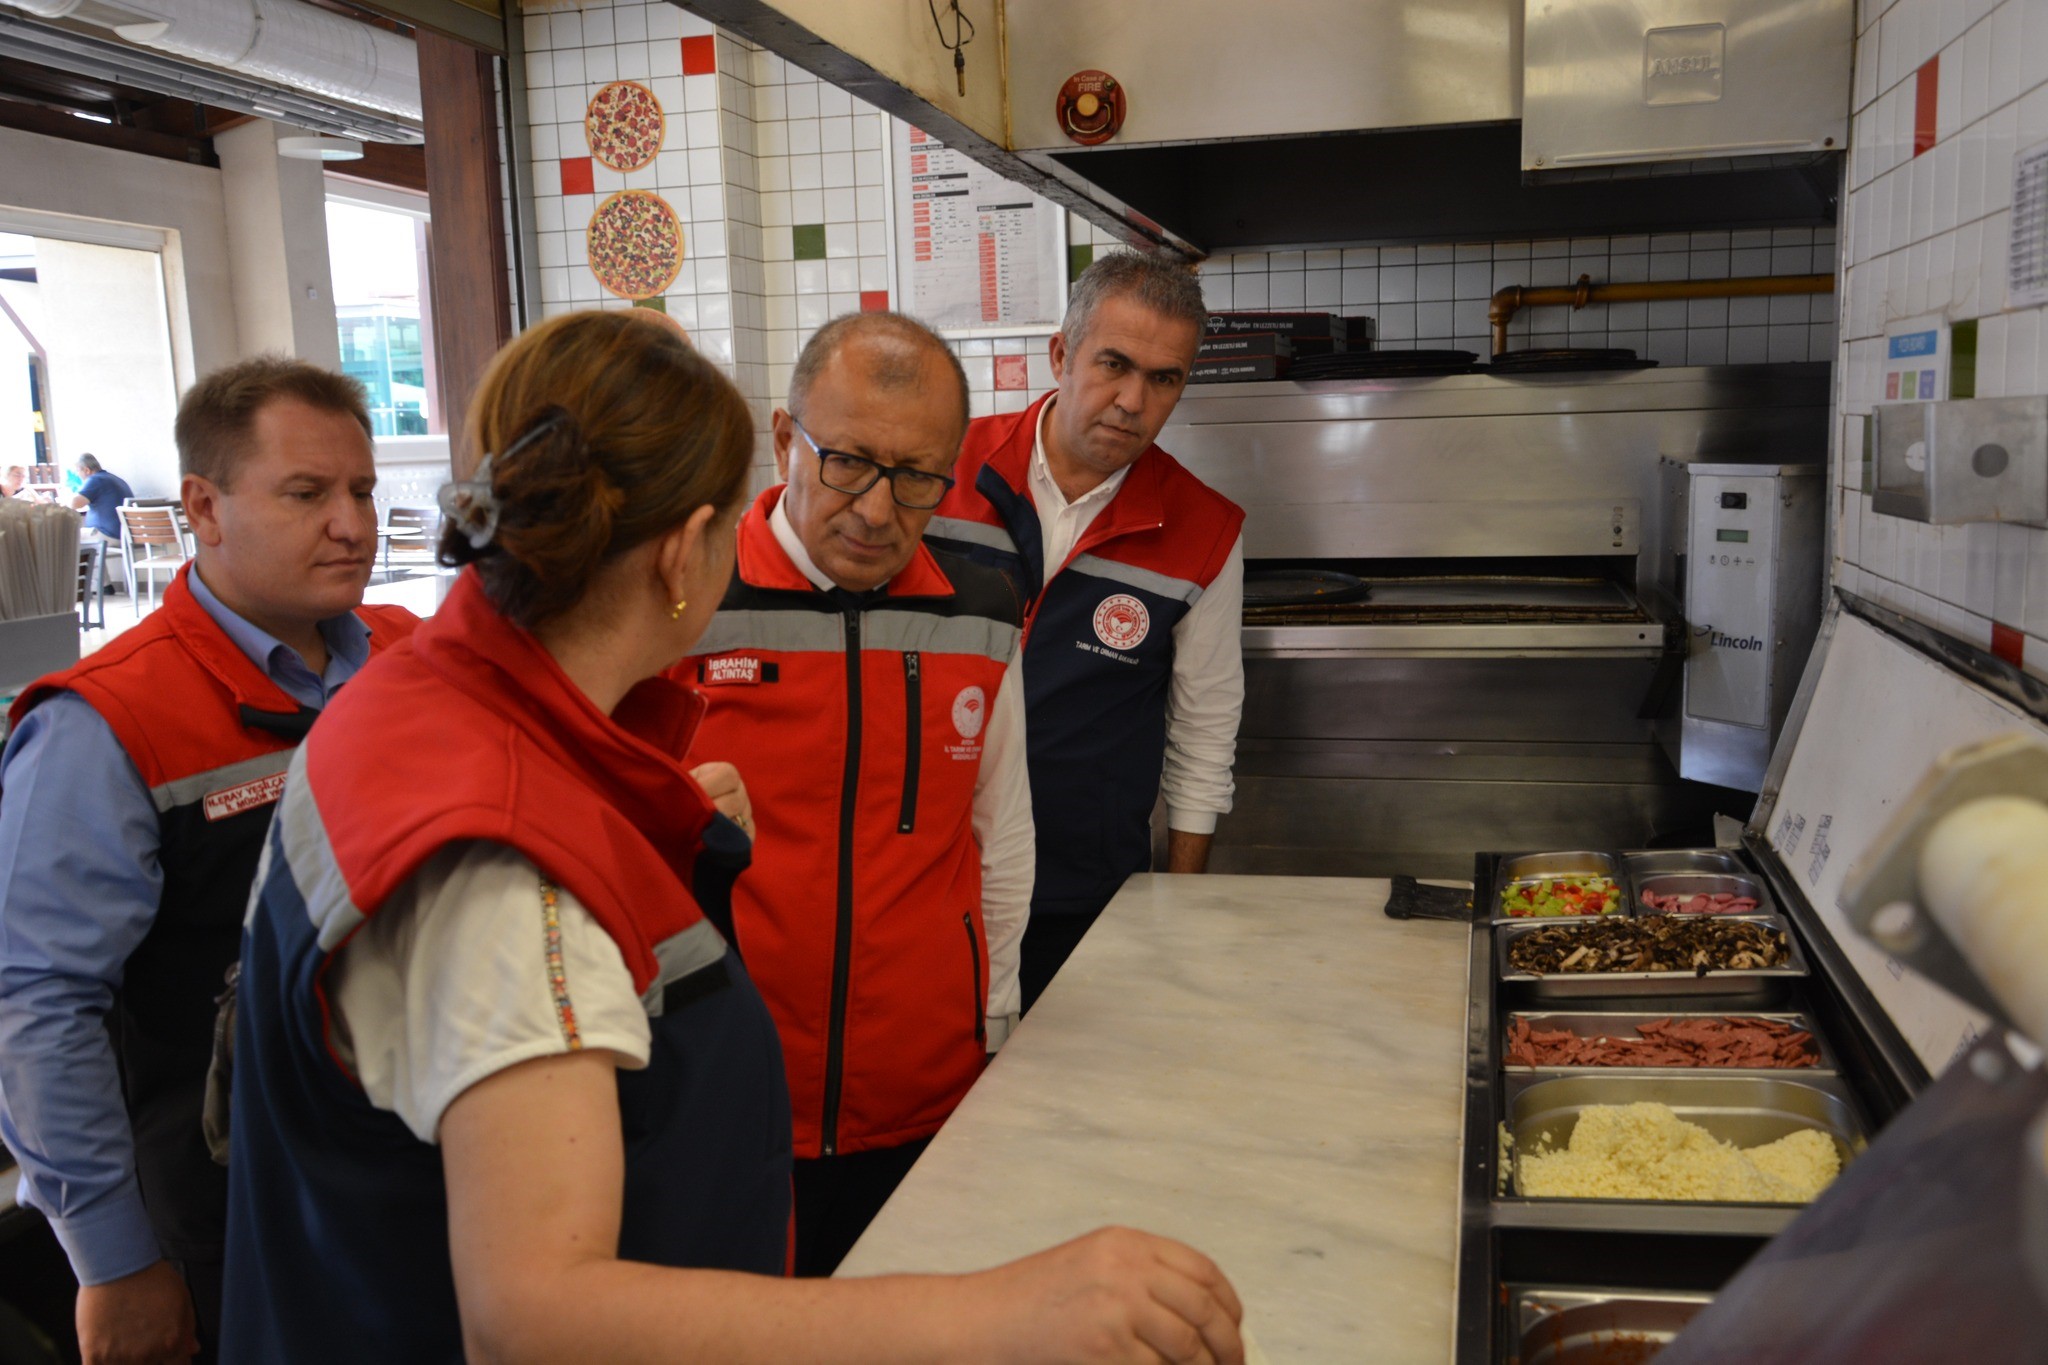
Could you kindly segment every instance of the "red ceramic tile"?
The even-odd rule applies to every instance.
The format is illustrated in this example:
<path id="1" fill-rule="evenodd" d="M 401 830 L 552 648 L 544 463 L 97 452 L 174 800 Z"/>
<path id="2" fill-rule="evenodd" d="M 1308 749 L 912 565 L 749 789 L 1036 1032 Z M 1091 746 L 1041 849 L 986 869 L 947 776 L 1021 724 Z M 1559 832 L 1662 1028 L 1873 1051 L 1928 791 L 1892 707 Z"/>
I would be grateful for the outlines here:
<path id="1" fill-rule="evenodd" d="M 876 312 L 887 311 L 889 307 L 889 298 L 886 290 L 877 290 L 873 291 L 861 291 L 860 296 L 860 312 Z"/>
<path id="2" fill-rule="evenodd" d="M 2018 629 L 1993 622 L 1991 636 L 1992 654 L 2016 667 L 2022 667 L 2025 637 Z"/>
<path id="3" fill-rule="evenodd" d="M 1913 155 L 1917 156 L 1932 148 L 1937 140 L 1937 106 L 1939 71 L 1938 53 L 1918 69 L 1916 80 Z"/>
<path id="4" fill-rule="evenodd" d="M 1028 385 L 1028 368 L 1027 357 L 1020 355 L 1004 355 L 994 357 L 994 388 L 1000 391 L 1025 390 Z"/>
<path id="5" fill-rule="evenodd" d="M 716 71 L 715 40 L 711 35 L 681 38 L 683 69 L 685 75 L 697 75 L 712 74 Z"/>
<path id="6" fill-rule="evenodd" d="M 562 194 L 594 194 L 593 162 L 590 156 L 562 158 L 561 163 Z"/>

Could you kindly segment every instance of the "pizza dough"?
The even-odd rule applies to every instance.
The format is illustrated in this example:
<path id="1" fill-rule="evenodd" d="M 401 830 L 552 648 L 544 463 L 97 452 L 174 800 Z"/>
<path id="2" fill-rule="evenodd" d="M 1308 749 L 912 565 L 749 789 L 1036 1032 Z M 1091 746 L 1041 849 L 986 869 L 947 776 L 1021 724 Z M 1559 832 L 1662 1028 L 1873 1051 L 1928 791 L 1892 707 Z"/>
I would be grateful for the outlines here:
<path id="1" fill-rule="evenodd" d="M 623 172 L 635 170 L 650 164 L 662 148 L 665 135 L 665 117 L 657 97 L 645 86 L 633 81 L 615 81 L 601 87 L 588 103 L 585 121 L 586 136 L 592 155 L 604 165 Z"/>
<path id="2" fill-rule="evenodd" d="M 651 191 L 627 190 L 608 196 L 593 213 L 586 232 L 588 265 L 600 284 L 613 294 L 636 301 L 662 294 L 678 275 L 684 256 L 683 228 L 673 209 L 663 198 Z"/>

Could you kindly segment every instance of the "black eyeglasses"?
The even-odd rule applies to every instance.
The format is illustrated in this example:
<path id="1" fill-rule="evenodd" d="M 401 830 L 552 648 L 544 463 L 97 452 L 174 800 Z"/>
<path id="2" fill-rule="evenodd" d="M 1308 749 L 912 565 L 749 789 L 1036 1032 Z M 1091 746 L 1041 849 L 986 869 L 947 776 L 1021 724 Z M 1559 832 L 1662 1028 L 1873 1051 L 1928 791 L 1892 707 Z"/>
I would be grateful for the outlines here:
<path id="1" fill-rule="evenodd" d="M 952 477 L 906 467 L 886 466 L 865 457 L 820 446 L 792 416 L 792 424 L 818 457 L 821 483 L 832 490 L 851 495 L 865 494 L 883 477 L 891 482 L 891 497 L 900 506 L 916 510 L 935 509 L 956 483 Z"/>

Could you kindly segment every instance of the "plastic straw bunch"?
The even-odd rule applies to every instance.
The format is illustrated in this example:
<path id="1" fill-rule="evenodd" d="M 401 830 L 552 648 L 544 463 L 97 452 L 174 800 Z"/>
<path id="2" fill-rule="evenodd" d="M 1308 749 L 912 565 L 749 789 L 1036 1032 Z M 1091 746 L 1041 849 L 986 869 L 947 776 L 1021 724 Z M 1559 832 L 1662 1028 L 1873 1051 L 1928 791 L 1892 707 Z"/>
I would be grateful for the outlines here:
<path id="1" fill-rule="evenodd" d="M 69 508 L 11 499 L 0 499 L 0 622 L 73 612 L 77 603 L 81 525 L 79 515 Z"/>

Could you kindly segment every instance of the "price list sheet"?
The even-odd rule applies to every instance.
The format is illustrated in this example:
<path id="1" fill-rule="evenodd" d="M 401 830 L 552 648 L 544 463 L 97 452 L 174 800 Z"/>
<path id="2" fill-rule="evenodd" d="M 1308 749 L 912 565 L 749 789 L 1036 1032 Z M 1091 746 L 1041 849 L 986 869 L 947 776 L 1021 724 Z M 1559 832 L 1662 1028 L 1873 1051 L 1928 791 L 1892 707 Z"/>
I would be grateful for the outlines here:
<path id="1" fill-rule="evenodd" d="M 897 245 L 901 299 L 907 311 L 934 327 L 954 330 L 1055 325 L 1064 309 L 1063 212 L 916 128 L 898 123 L 895 150 L 897 169 Z"/>

